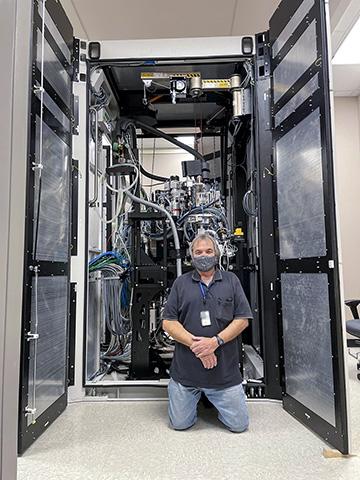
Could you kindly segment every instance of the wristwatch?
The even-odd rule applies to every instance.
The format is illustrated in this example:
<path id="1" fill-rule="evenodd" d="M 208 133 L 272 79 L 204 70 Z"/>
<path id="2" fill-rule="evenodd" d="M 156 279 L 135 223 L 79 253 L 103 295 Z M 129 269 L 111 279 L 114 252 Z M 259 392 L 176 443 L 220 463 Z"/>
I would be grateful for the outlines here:
<path id="1" fill-rule="evenodd" d="M 216 335 L 215 337 L 217 341 L 218 345 L 218 346 L 222 346 L 225 342 L 219 335 Z"/>

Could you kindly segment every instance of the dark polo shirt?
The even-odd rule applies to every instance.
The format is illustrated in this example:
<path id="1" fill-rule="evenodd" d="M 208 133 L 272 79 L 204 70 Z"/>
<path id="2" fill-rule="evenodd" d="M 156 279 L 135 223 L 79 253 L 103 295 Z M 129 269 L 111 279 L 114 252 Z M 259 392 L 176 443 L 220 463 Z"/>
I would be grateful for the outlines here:
<path id="1" fill-rule="evenodd" d="M 219 333 L 230 324 L 234 318 L 252 318 L 252 313 L 238 277 L 233 273 L 216 270 L 212 282 L 207 286 L 202 282 L 202 288 L 206 295 L 205 301 L 200 285 L 200 274 L 196 271 L 188 272 L 175 280 L 163 312 L 162 318 L 166 320 L 178 320 L 188 332 L 196 336 L 211 337 Z M 216 349 L 215 354 L 217 358 L 217 366 L 212 369 L 205 369 L 201 361 L 193 353 L 190 348 L 175 341 L 175 350 L 170 372 L 172 378 L 183 385 L 202 388 L 227 388 L 241 383 L 242 379 L 239 368 L 239 355 L 237 339 L 234 339 Z M 212 325 L 203 327 L 200 318 L 200 311 L 209 311 Z"/>

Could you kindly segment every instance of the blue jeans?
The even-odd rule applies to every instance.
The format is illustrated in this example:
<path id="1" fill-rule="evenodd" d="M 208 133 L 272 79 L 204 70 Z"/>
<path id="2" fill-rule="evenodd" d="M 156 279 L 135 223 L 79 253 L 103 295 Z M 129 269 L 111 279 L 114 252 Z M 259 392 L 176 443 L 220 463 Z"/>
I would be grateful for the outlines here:
<path id="1" fill-rule="evenodd" d="M 194 425 L 197 419 L 197 407 L 202 391 L 214 406 L 218 411 L 218 418 L 227 428 L 233 432 L 243 432 L 248 428 L 249 422 L 249 418 L 246 403 L 246 398 L 242 384 L 223 389 L 186 387 L 171 378 L 168 386 L 170 426 L 176 430 L 184 430 L 189 428 Z"/>

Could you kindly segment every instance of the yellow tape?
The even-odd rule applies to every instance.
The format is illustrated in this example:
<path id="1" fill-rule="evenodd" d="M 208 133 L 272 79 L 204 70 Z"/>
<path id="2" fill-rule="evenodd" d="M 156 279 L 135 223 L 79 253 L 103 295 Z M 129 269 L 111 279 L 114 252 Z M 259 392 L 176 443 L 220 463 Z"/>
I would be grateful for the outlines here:
<path id="1" fill-rule="evenodd" d="M 229 89 L 231 85 L 229 80 L 225 79 L 205 79 L 207 80 L 202 80 L 202 84 L 203 88 L 212 88 Z"/>
<path id="2" fill-rule="evenodd" d="M 184 73 L 178 72 L 179 73 L 173 72 L 142 72 L 141 75 L 141 79 L 157 79 L 184 78 L 194 78 L 199 77 L 201 76 L 199 72 L 182 72 Z"/>
<path id="3" fill-rule="evenodd" d="M 200 73 L 196 72 L 190 72 L 185 74 L 184 73 L 185 78 L 197 78 L 201 76 Z"/>

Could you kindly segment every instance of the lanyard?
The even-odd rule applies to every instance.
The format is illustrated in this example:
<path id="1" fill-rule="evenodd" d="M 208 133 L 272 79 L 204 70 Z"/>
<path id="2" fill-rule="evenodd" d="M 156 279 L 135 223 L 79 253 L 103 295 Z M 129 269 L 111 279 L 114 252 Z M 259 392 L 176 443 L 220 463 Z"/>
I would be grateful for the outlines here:
<path id="1" fill-rule="evenodd" d="M 200 280 L 199 284 L 200 290 L 203 298 L 203 302 L 205 306 L 206 301 L 207 291 L 206 289 L 206 292 L 203 285 Z"/>

